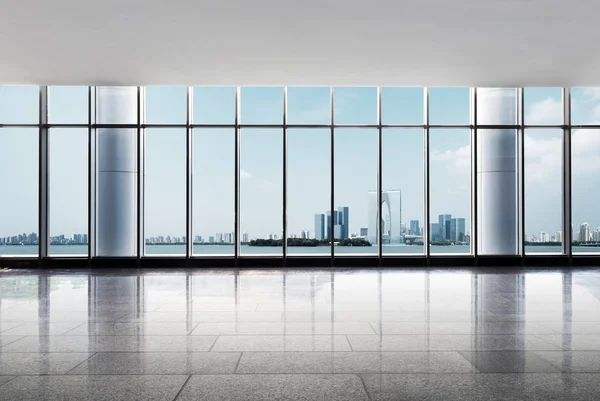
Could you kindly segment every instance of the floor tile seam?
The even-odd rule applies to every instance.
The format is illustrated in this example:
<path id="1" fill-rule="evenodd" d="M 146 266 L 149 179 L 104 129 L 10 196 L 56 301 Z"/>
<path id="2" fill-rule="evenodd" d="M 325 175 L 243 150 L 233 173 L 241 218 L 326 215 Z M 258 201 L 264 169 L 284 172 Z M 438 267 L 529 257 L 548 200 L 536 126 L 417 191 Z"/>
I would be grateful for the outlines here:
<path id="1" fill-rule="evenodd" d="M 0 347 L 0 353 L 2 353 L 2 350 L 4 347 L 14 343 L 18 341 L 20 341 L 30 336 L 26 335 L 22 335 L 24 336 L 16 336 L 21 338 L 10 341 L 7 343 L 3 343 Z"/>
<path id="2" fill-rule="evenodd" d="M 175 396 L 172 401 L 176 401 L 177 400 L 192 377 L 191 373 L 186 379 L 183 384 L 181 388 L 179 390 Z"/>
<path id="3" fill-rule="evenodd" d="M 200 323 L 192 323 L 193 327 L 190 331 L 187 332 L 186 336 L 191 336 L 194 331 L 195 330 L 196 330 Z"/>
<path id="4" fill-rule="evenodd" d="M 320 350 L 312 350 L 276 351 L 270 350 L 266 351 L 258 350 L 234 350 L 188 351 L 166 350 L 162 351 L 152 350 L 151 351 L 127 350 L 121 351 L 117 350 L 95 351 L 54 351 L 32 352 L 26 351 L 0 352 L 0 354 L 28 354 L 37 355 L 60 354 L 82 354 L 86 353 L 103 354 L 205 354 L 210 354 L 251 353 L 277 353 L 286 354 L 303 353 L 316 354 L 320 353 L 325 354 L 339 354 L 343 353 L 354 354 L 364 354 L 368 353 L 377 354 L 406 354 L 410 353 L 417 354 L 441 354 L 467 352 L 480 353 L 528 352 L 533 353 L 539 352 L 556 353 L 573 352 L 573 351 L 539 350 L 485 350 L 459 349 L 451 349 L 449 350 L 376 350 L 372 351 L 366 350 L 351 351 L 343 350 L 328 350 L 324 351 Z M 600 354 L 600 351 L 597 350 L 592 352 Z"/>
<path id="5" fill-rule="evenodd" d="M 207 352 L 211 352 L 216 344 L 218 340 L 220 337 L 220 335 L 218 335 L 216 336 L 214 341 L 210 347 Z"/>
<path id="6" fill-rule="evenodd" d="M 67 375 L 74 370 L 88 361 L 96 355 L 99 354 L 96 352 L 94 353 L 93 353 L 87 358 L 81 362 L 79 363 L 75 366 L 64 373 L 64 375 Z"/>
<path id="7" fill-rule="evenodd" d="M 371 401 L 372 399 L 372 398 L 367 387 L 364 379 L 362 375 L 360 374 L 355 374 L 361 382 L 361 383 L 366 394 L 368 400 Z"/>
<path id="8" fill-rule="evenodd" d="M 2 331 L 0 331 L 0 336 L 5 335 L 9 335 L 11 334 L 6 334 L 6 332 L 20 327 L 24 325 L 30 323 L 28 322 L 23 322 L 19 324 L 18 325 Z"/>
<path id="9" fill-rule="evenodd" d="M 369 321 L 368 323 L 367 321 L 367 323 L 371 329 L 372 329 L 376 336 L 377 335 L 383 335 L 382 333 L 378 333 L 374 326 L 373 327 L 373 323 Z"/>
<path id="10" fill-rule="evenodd" d="M 13 377 L 7 381 L 3 383 L 0 383 L 0 388 L 5 385 L 16 379 L 21 376 L 15 375 L 14 376 L 15 377 Z M 7 376 L 11 376 L 13 375 L 4 375 Z"/>
<path id="11" fill-rule="evenodd" d="M 189 376 L 254 376 L 258 375 L 279 376 L 288 376 L 309 375 L 313 376 L 334 375 L 432 375 L 459 375 L 464 376 L 473 375 L 496 374 L 529 374 L 548 375 L 552 374 L 571 375 L 599 375 L 598 373 L 592 372 L 571 373 L 551 372 L 529 372 L 525 373 L 497 372 L 474 372 L 365 372 L 359 373 L 353 372 L 349 373 L 335 372 L 307 372 L 289 373 L 285 372 L 271 373 L 225 373 L 221 372 L 207 373 L 148 373 L 144 372 L 128 373 L 88 373 L 82 374 L 80 373 L 74 374 L 42 373 L 34 374 L 29 373 L 23 374 L 11 374 L 3 376 L 26 377 L 48 377 L 50 376 L 64 378 L 76 377 L 101 376 Z"/>
<path id="12" fill-rule="evenodd" d="M 70 332 L 88 324 L 90 323 L 88 322 L 84 322 L 80 324 L 60 334 L 56 334 L 60 336 L 65 335 Z"/>
<path id="13" fill-rule="evenodd" d="M 244 354 L 244 352 L 240 352 L 240 354 L 233 372 L 233 374 L 236 374 L 238 370 L 241 360 Z"/>

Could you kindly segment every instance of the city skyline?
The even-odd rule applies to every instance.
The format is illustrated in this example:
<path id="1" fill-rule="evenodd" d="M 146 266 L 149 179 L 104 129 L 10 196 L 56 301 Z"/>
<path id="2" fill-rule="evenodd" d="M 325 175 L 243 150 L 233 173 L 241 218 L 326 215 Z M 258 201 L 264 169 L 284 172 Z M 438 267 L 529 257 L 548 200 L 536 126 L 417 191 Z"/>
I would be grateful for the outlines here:
<path id="1" fill-rule="evenodd" d="M 242 129 L 240 179 L 242 187 L 240 210 L 243 233 L 277 233 L 282 231 L 282 129 L 273 128 L 254 130 Z M 194 183 L 192 223 L 195 231 L 206 237 L 210 233 L 233 231 L 233 155 L 234 133 L 233 129 L 193 129 Z M 147 129 L 144 227 L 148 237 L 185 231 L 185 149 L 183 129 Z M 330 199 L 330 133 L 328 129 L 288 128 L 288 231 L 297 234 L 312 225 L 314 210 L 326 210 Z M 49 133 L 50 157 L 49 234 L 87 231 L 87 171 L 77 166 L 87 166 L 87 128 L 52 128 Z M 38 129 L 34 128 L 5 128 L 0 128 L 0 182 L 10 195 L 2 198 L 0 211 L 0 236 L 37 230 Z M 538 128 L 525 130 L 525 231 L 529 233 L 557 233 L 561 227 L 561 168 L 562 130 Z M 431 128 L 430 133 L 430 214 L 434 216 L 443 212 L 466 217 L 465 225 L 470 228 L 471 203 L 470 130 Z M 375 129 L 335 128 L 335 199 L 350 199 L 345 204 L 353 210 L 348 232 L 358 232 L 367 225 L 369 210 L 360 197 L 377 183 L 377 133 Z M 383 144 L 382 177 L 384 188 L 403 188 L 406 194 L 402 207 L 403 221 L 424 220 L 422 168 L 423 129 L 387 128 L 382 131 Z M 573 221 L 598 226 L 600 213 L 589 190 L 600 187 L 598 152 L 600 148 L 600 136 L 595 129 L 576 128 L 572 132 L 573 166 Z M 372 123 L 376 121 L 374 88 L 335 88 L 335 111 L 337 123 Z M 422 91 L 418 88 L 382 88 L 382 118 L 389 123 L 422 123 Z M 194 88 L 194 118 L 197 123 L 233 123 L 234 88 Z M 430 88 L 430 119 L 432 124 L 460 124 L 469 122 L 468 88 Z M 288 121 L 327 124 L 328 88 L 288 88 Z M 185 123 L 185 88 L 147 87 L 146 107 L 148 123 Z M 87 87 L 50 87 L 49 113 L 50 123 L 87 123 Z M 560 88 L 525 88 L 526 124 L 560 124 L 561 109 Z M 0 87 L 1 120 L 9 115 L 12 123 L 37 123 L 37 87 Z M 279 108 L 281 88 L 242 88 L 242 124 L 255 121 L 279 123 L 279 114 L 267 111 Z M 600 91 L 592 89 L 572 89 L 572 124 L 597 124 L 600 118 L 596 109 L 600 102 Z M 278 155 L 271 163 L 266 155 Z M 314 160 L 307 164 L 307 154 Z"/>

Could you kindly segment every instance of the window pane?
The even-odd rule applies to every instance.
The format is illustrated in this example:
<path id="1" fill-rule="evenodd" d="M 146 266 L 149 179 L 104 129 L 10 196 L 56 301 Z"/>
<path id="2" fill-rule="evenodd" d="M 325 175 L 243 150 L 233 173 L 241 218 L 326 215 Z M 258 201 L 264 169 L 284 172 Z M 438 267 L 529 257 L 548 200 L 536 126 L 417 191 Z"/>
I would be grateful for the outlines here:
<path id="1" fill-rule="evenodd" d="M 283 133 L 281 129 L 242 129 L 240 136 L 240 193 L 240 228 L 241 254 L 281 254 L 282 250 L 283 188 L 282 189 L 283 161 Z"/>
<path id="2" fill-rule="evenodd" d="M 600 252 L 600 225 L 600 204 L 596 195 L 596 189 L 600 187 L 600 143 L 600 131 L 596 129 L 575 129 L 572 134 L 572 153 L 571 157 L 572 167 L 572 207 L 573 253 L 595 253 Z"/>
<path id="3" fill-rule="evenodd" d="M 429 88 L 429 123 L 434 125 L 447 124 L 447 125 L 456 124 L 466 125 L 470 123 L 470 88 Z"/>
<path id="4" fill-rule="evenodd" d="M 559 129 L 544 129 L 540 130 L 528 129 L 525 134 L 525 227 L 526 253 L 562 253 L 562 138 L 563 132 Z"/>
<path id="5" fill-rule="evenodd" d="M 56 128 L 48 130 L 49 143 L 49 255 L 87 255 L 88 251 L 88 130 L 84 128 Z"/>
<path id="6" fill-rule="evenodd" d="M 186 124 L 187 114 L 187 87 L 180 86 L 176 87 L 168 86 L 151 86 L 145 88 L 145 122 L 148 124 Z"/>
<path id="7" fill-rule="evenodd" d="M 430 129 L 430 233 L 431 237 L 430 248 L 430 253 L 470 253 L 471 179 L 471 154 L 470 129 Z"/>
<path id="8" fill-rule="evenodd" d="M 424 114 L 423 110 L 424 104 L 424 89 L 420 87 L 383 87 L 381 92 L 382 124 L 423 124 L 423 120 Z"/>
<path id="9" fill-rule="evenodd" d="M 595 125 L 600 124 L 600 88 L 573 88 L 571 91 L 571 121 L 573 125 Z"/>
<path id="10" fill-rule="evenodd" d="M 231 128 L 216 129 L 202 128 L 193 129 L 193 208 L 192 212 L 194 241 L 193 253 L 198 255 L 211 254 L 219 254 L 232 255 L 234 251 L 234 226 L 235 150 L 235 130 Z"/>
<path id="11" fill-rule="evenodd" d="M 376 129 L 347 128 L 340 128 L 335 130 L 334 145 L 334 181 L 335 191 L 334 196 L 335 208 L 332 214 L 326 210 L 325 223 L 328 239 L 331 235 L 331 226 L 334 231 L 334 239 L 340 244 L 334 248 L 335 254 L 377 254 L 377 238 L 375 228 L 377 220 L 377 204 L 376 200 L 377 182 L 377 175 L 378 141 Z"/>
<path id="12" fill-rule="evenodd" d="M 245 87 L 241 89 L 241 124 L 283 124 L 283 98 L 284 100 L 283 88 L 279 87 Z"/>
<path id="13" fill-rule="evenodd" d="M 334 124 L 377 124 L 377 88 L 373 87 L 336 87 L 334 90 Z"/>
<path id="14" fill-rule="evenodd" d="M 39 124 L 39 86 L 0 86 L 0 124 Z"/>
<path id="15" fill-rule="evenodd" d="M 288 254 L 330 254 L 330 247 L 325 237 L 325 217 L 330 208 L 330 197 L 331 193 L 330 184 L 331 160 L 330 156 L 331 144 L 331 133 L 329 129 L 287 129 L 287 206 Z M 306 156 L 310 155 L 309 161 Z"/>
<path id="16" fill-rule="evenodd" d="M 383 226 L 382 235 L 382 253 L 387 254 L 424 254 L 423 240 L 424 208 L 424 129 L 398 128 L 382 130 L 382 221 Z"/>
<path id="17" fill-rule="evenodd" d="M 525 124 L 532 125 L 559 125 L 563 123 L 563 115 L 562 92 L 562 88 L 525 88 L 524 92 Z"/>
<path id="18" fill-rule="evenodd" d="M 88 116 L 89 112 L 88 107 L 89 90 L 87 86 L 52 86 L 48 88 L 48 122 L 54 124 L 88 124 Z"/>
<path id="19" fill-rule="evenodd" d="M 144 199 L 144 224 L 145 254 L 159 254 L 180 255 L 185 254 L 186 232 L 186 129 L 164 129 L 157 128 L 145 130 Z"/>
<path id="20" fill-rule="evenodd" d="M 38 132 L 38 128 L 0 128 L 0 187 L 3 195 L 0 199 L 0 255 L 38 255 L 38 249 Z"/>
<path id="21" fill-rule="evenodd" d="M 287 90 L 287 124 L 329 124 L 331 119 L 330 102 L 330 87 L 289 87 Z"/>
<path id="22" fill-rule="evenodd" d="M 517 93 L 516 89 L 508 88 L 479 88 L 477 94 L 477 125 L 517 125 Z"/>
<path id="23" fill-rule="evenodd" d="M 193 91 L 193 124 L 234 124 L 236 111 L 235 104 L 235 99 L 236 87 L 195 87 Z"/>

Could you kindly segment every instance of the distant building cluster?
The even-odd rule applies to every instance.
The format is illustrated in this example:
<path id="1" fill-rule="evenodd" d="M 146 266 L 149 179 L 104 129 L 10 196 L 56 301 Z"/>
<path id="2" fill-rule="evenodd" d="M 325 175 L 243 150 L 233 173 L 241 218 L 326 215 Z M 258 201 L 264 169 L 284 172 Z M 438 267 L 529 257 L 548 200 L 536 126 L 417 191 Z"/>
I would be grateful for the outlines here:
<path id="1" fill-rule="evenodd" d="M 333 228 L 333 235 L 334 239 L 345 239 L 350 237 L 349 228 L 349 207 L 343 206 L 332 212 L 330 210 L 324 214 L 315 214 L 314 219 L 314 238 L 318 240 L 330 239 L 331 233 Z"/>
<path id="2" fill-rule="evenodd" d="M 186 238 L 185 236 L 181 237 L 172 237 L 168 235 L 167 237 L 161 236 L 147 238 L 145 239 L 145 243 L 146 245 L 157 244 L 181 244 L 186 243 Z"/>
<path id="3" fill-rule="evenodd" d="M 431 232 L 430 236 L 432 241 L 459 242 L 467 242 L 466 227 L 466 222 L 465 218 L 452 218 L 452 214 L 442 214 L 438 216 L 438 223 L 432 223 L 430 226 Z"/>
<path id="4" fill-rule="evenodd" d="M 0 237 L 0 245 L 36 245 L 40 242 L 38 236 L 36 233 L 32 233 L 28 234 L 24 233 L 19 235 L 4 237 Z"/>
<path id="5" fill-rule="evenodd" d="M 562 233 L 563 232 L 559 231 L 552 235 L 550 235 L 546 232 L 545 231 L 541 231 L 538 237 L 537 235 L 528 236 L 526 234 L 526 241 L 528 242 L 535 243 L 558 242 L 562 242 Z"/>
<path id="6" fill-rule="evenodd" d="M 593 231 L 592 232 L 590 226 L 586 221 L 580 225 L 579 232 L 577 238 L 578 242 L 600 242 L 600 226 Z M 576 238 L 574 234 L 573 236 L 574 240 Z"/>
<path id="7" fill-rule="evenodd" d="M 74 234 L 72 238 L 67 237 L 61 234 L 61 235 L 49 237 L 50 245 L 88 245 L 88 234 Z"/>

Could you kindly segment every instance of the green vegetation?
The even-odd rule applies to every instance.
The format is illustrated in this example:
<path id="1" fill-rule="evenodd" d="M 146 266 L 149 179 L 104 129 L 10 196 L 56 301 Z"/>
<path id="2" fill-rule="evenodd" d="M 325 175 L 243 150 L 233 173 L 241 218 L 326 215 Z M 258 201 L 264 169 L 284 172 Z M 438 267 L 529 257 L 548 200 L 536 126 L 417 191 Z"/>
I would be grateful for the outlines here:
<path id="1" fill-rule="evenodd" d="M 330 246 L 330 240 L 307 239 L 299 238 L 288 238 L 287 243 L 287 247 L 307 247 Z M 334 239 L 334 242 L 339 246 L 373 246 L 370 242 L 361 238 L 350 238 L 348 239 Z M 273 240 L 275 239 L 257 239 L 249 241 L 248 246 L 274 247 L 279 247 L 283 246 L 283 240 L 281 239 Z"/>

